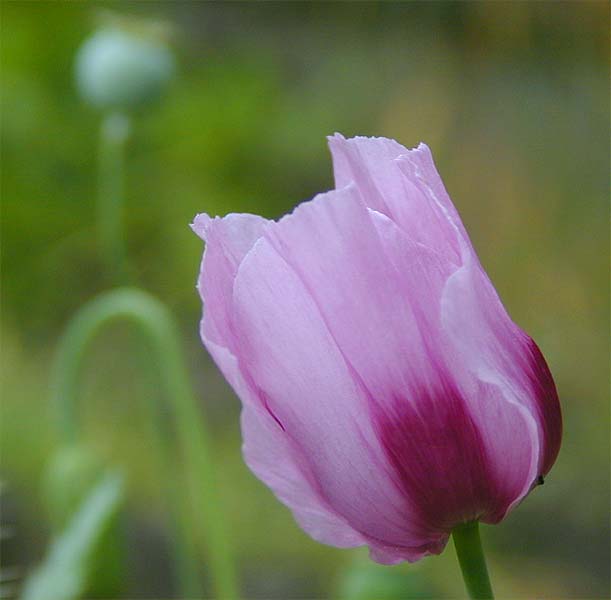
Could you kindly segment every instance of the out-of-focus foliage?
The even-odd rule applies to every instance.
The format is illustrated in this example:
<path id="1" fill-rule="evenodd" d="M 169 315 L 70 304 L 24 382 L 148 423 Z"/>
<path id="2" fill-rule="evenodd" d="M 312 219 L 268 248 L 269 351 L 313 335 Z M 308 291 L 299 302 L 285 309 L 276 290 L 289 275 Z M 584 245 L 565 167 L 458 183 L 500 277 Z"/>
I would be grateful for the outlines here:
<path id="1" fill-rule="evenodd" d="M 417 600 L 424 600 L 438 597 L 440 587 L 431 580 L 430 576 L 421 565 L 413 566 L 410 570 L 380 565 L 366 559 L 360 558 L 346 568 L 338 584 L 337 598 L 344 600 L 402 600 L 406 598 Z"/>
<path id="2" fill-rule="evenodd" d="M 41 492 L 53 537 L 59 536 L 69 525 L 75 514 L 107 472 L 102 460 L 95 451 L 81 444 L 74 443 L 61 447 L 52 457 L 44 472 Z M 88 540 L 89 548 L 88 564 L 89 569 L 82 572 L 81 577 L 86 595 L 94 595 L 107 598 L 116 597 L 122 588 L 125 575 L 124 563 L 125 559 L 123 527 L 118 510 L 114 510 L 98 531 L 94 531 L 92 538 Z M 46 593 L 51 597 L 54 591 L 50 589 Z M 109 502 L 114 498 L 110 494 Z"/>
<path id="3" fill-rule="evenodd" d="M 171 22 L 178 71 L 162 103 L 136 111 L 127 154 L 126 239 L 136 282 L 168 303 L 180 320 L 194 380 L 212 428 L 221 488 L 247 597 L 331 597 L 355 553 L 317 545 L 302 533 L 289 514 L 248 471 L 241 460 L 237 401 L 198 342 L 199 303 L 194 286 L 203 246 L 187 227 L 195 212 L 253 211 L 273 218 L 333 184 L 325 136 L 332 133 L 392 136 L 409 147 L 426 141 L 485 266 L 513 318 L 538 341 L 556 378 L 564 411 L 565 437 L 559 459 L 548 479 L 502 525 L 482 531 L 499 597 L 601 597 L 609 588 L 609 282 L 608 177 L 609 155 L 609 15 L 607 2 L 247 3 L 103 3 L 104 7 Z M 0 424 L 3 477 L 9 482 L 4 511 L 16 531 L 3 550 L 3 563 L 29 568 L 41 558 L 50 533 L 38 484 L 58 441 L 48 400 L 49 368 L 57 337 L 75 308 L 109 285 L 95 240 L 96 149 L 100 115 L 80 100 L 72 78 L 76 51 L 96 26 L 96 3 L 5 2 L 2 6 L 2 419 Z M 127 597 L 170 597 L 173 593 L 165 482 L 156 463 L 143 397 L 159 393 L 148 350 L 134 335 L 118 330 L 104 334 L 88 359 L 81 406 L 88 440 L 102 456 L 129 468 Z M 422 570 L 444 597 L 455 597 L 462 584 L 451 547 L 442 556 L 426 560 Z M 409 565 L 392 568 L 410 575 Z"/>
<path id="4" fill-rule="evenodd" d="M 61 448 L 54 454 L 46 470 L 43 480 L 42 493 L 46 506 L 51 527 L 56 531 L 62 530 L 93 485 L 100 477 L 104 469 L 102 462 L 92 451 L 79 445 L 73 444 Z"/>
<path id="5" fill-rule="evenodd" d="M 61 534 L 54 540 L 44 561 L 30 576 L 25 584 L 22 596 L 23 600 L 76 600 L 87 590 L 91 578 L 95 573 L 95 556 L 97 547 L 106 532 L 112 525 L 123 495 L 123 478 L 118 472 L 107 472 L 86 495 Z"/>

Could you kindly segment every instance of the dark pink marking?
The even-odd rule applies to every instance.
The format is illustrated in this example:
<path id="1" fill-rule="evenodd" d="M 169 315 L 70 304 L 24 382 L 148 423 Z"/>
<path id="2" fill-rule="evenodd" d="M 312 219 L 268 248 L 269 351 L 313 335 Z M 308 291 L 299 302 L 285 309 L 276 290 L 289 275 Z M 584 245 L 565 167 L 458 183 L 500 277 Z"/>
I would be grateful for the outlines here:
<path id="1" fill-rule="evenodd" d="M 269 396 L 264 391 L 257 387 L 257 391 L 258 395 L 262 402 L 264 408 L 282 430 L 282 431 L 286 432 L 284 425 L 275 413 L 270 406 L 269 400 Z"/>
<path id="2" fill-rule="evenodd" d="M 425 521 L 434 529 L 448 531 L 462 522 L 498 513 L 500 503 L 504 503 L 504 499 L 500 498 L 489 471 L 484 447 L 480 435 L 467 410 L 464 402 L 455 386 L 445 382 L 435 392 L 422 388 L 416 398 L 395 397 L 392 412 L 384 409 L 374 409 L 380 438 L 387 457 L 397 476 L 397 485 L 413 503 Z"/>

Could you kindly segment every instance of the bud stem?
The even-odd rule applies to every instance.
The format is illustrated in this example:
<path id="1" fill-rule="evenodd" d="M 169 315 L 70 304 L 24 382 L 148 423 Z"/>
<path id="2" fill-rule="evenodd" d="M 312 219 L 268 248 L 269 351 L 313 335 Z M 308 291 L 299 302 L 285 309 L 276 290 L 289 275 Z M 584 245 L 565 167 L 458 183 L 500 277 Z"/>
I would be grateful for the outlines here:
<path id="1" fill-rule="evenodd" d="M 493 594 L 479 532 L 479 521 L 472 521 L 456 527 L 452 532 L 453 540 L 463 577 L 469 596 L 473 600 L 493 600 Z"/>
<path id="2" fill-rule="evenodd" d="M 114 283 L 126 283 L 126 259 L 123 216 L 124 192 L 124 161 L 125 145 L 129 136 L 130 121 L 126 115 L 119 113 L 109 113 L 102 121 L 100 130 L 99 151 L 99 184 L 97 203 L 97 223 L 100 248 L 109 275 Z"/>

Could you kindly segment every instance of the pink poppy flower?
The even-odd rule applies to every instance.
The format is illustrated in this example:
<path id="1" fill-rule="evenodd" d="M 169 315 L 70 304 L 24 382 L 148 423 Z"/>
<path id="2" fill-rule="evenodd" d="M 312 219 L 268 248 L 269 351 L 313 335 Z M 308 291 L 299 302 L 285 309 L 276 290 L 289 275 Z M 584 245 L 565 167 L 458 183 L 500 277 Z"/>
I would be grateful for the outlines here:
<path id="1" fill-rule="evenodd" d="M 440 179 L 427 145 L 408 150 L 391 139 L 330 137 L 336 189 L 314 197 L 277 222 L 248 214 L 230 214 L 222 218 L 197 215 L 192 229 L 207 242 L 197 285 L 205 307 L 201 330 L 203 342 L 241 400 L 245 459 L 250 468 L 292 511 L 300 526 L 318 541 L 342 548 L 368 544 L 373 559 L 386 565 L 442 552 L 453 527 L 474 520 L 497 524 L 551 469 L 559 450 L 562 424 L 558 396 L 545 360 L 534 341 L 512 322 L 480 263 L 462 223 Z"/>

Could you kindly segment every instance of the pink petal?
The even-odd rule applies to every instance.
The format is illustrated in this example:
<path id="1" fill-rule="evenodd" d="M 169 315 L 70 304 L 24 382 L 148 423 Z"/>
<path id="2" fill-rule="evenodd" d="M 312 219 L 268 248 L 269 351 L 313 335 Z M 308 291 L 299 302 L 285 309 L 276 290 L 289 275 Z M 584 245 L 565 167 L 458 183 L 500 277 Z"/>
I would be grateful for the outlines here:
<path id="1" fill-rule="evenodd" d="M 386 544 L 356 531 L 347 521 L 328 504 L 304 455 L 269 413 L 245 405 L 242 414 L 242 431 L 244 439 L 243 451 L 246 463 L 254 474 L 270 488 L 281 502 L 290 508 L 298 524 L 315 540 L 330 545 L 343 548 L 368 545 L 372 559 L 383 564 L 396 564 L 406 561 L 414 562 L 427 555 L 441 553 L 447 542 L 448 535 L 441 535 L 417 548 Z"/>
<path id="2" fill-rule="evenodd" d="M 266 231 L 265 236 L 298 275 L 316 303 L 333 337 L 356 377 L 383 398 L 390 397 L 398 384 L 405 390 L 418 378 L 418 373 L 430 373 L 428 358 L 422 352 L 422 336 L 418 321 L 411 308 L 411 298 L 397 276 L 395 266 L 387 259 L 371 215 L 355 187 L 351 186 L 341 191 L 320 196 L 312 202 L 301 204 L 294 213 Z M 424 254 L 414 254 L 404 266 L 407 271 L 423 258 Z M 436 270 L 444 268 L 431 262 Z M 428 290 L 422 289 L 423 297 Z"/>
<path id="3" fill-rule="evenodd" d="M 245 406 L 242 412 L 242 431 L 244 439 L 243 450 L 245 461 L 254 474 L 266 484 L 284 504 L 290 508 L 300 526 L 319 542 L 341 547 L 351 547 L 364 545 L 367 541 L 326 503 L 317 490 L 317 484 L 307 464 L 289 437 L 267 411 L 249 406 Z"/>
<path id="4" fill-rule="evenodd" d="M 480 380 L 504 390 L 505 395 L 527 410 L 536 422 L 537 428 L 535 436 L 539 443 L 536 477 L 547 473 L 554 462 L 559 450 L 561 440 L 562 420 L 556 389 L 544 359 L 535 343 L 510 319 L 487 276 L 478 264 L 466 264 L 449 279 L 442 298 L 442 315 L 444 327 L 456 353 L 461 356 L 468 369 Z"/>
<path id="5" fill-rule="evenodd" d="M 496 522 L 528 493 L 537 475 L 537 460 L 539 445 L 536 424 L 532 416 L 505 387 L 480 380 L 470 371 L 461 352 L 457 351 L 442 324 L 442 301 L 452 267 L 448 270 L 437 256 L 413 243 L 391 220 L 378 213 L 371 213 L 386 255 L 396 269 L 396 279 L 405 285 L 405 295 L 418 319 L 420 331 L 424 332 L 423 345 L 415 351 L 425 356 L 430 373 L 425 378 L 420 370 L 420 384 L 412 388 L 412 407 L 403 401 L 400 390 L 395 408 L 385 415 L 384 435 L 391 440 L 390 451 L 393 456 L 420 456 L 419 460 L 399 463 L 406 489 L 416 489 L 419 479 L 425 482 L 428 476 L 426 507 L 431 510 L 429 519 L 442 514 L 449 524 L 479 518 L 487 522 Z M 471 335 L 470 324 L 462 323 L 461 335 L 466 339 Z M 466 506 L 477 514 L 461 514 Z M 445 462 L 447 469 L 440 469 L 436 466 Z M 412 429 L 418 432 L 418 436 L 408 435 Z M 445 435 L 445 446 L 438 441 Z M 434 503 L 433 497 L 438 497 L 442 502 Z M 429 449 L 423 456 L 421 448 Z"/>
<path id="6" fill-rule="evenodd" d="M 202 339 L 221 370 L 244 404 L 242 419 L 245 460 L 253 472 L 272 489 L 279 499 L 291 509 L 300 525 L 316 540 L 341 547 L 346 547 L 367 544 L 385 555 L 384 562 L 418 559 L 426 550 L 418 549 L 415 554 L 408 547 L 389 547 L 354 530 L 341 515 L 332 509 L 318 490 L 320 485 L 313 476 L 310 465 L 296 449 L 291 439 L 280 426 L 261 390 L 255 391 L 245 378 L 233 353 L 237 343 L 234 335 L 233 314 L 228 296 L 232 294 L 233 283 L 239 266 L 267 225 L 265 220 L 253 215 L 229 215 L 223 219 L 213 219 L 204 214 L 196 216 L 193 228 L 207 243 L 198 284 L 198 288 L 205 304 L 205 317 L 202 322 Z M 419 539 L 421 545 L 426 546 L 426 541 Z"/>
<path id="7" fill-rule="evenodd" d="M 242 263 L 234 287 L 236 329 L 240 336 L 239 361 L 246 378 L 256 382 L 257 394 L 282 431 L 290 438 L 309 468 L 326 503 L 373 545 L 400 547 L 403 554 L 412 554 L 413 547 L 420 556 L 423 548 L 439 548 L 439 541 L 447 536 L 444 532 L 433 531 L 414 513 L 409 500 L 398 486 L 369 416 L 371 405 L 359 379 L 346 361 L 305 282 L 300 275 L 270 244 L 266 232 Z M 301 223 L 309 209 L 325 213 L 328 208 L 346 205 L 354 200 L 354 191 L 346 190 L 328 194 L 300 207 L 294 216 L 269 229 L 287 232 L 286 223 Z M 365 207 L 356 206 L 367 217 Z"/>
<path id="8" fill-rule="evenodd" d="M 506 488 L 511 488 L 516 496 L 515 503 L 528 492 L 532 483 L 528 478 L 548 471 L 557 456 L 561 434 L 561 421 L 558 401 L 551 376 L 538 349 L 509 319 L 479 263 L 467 234 L 435 168 L 429 149 L 423 143 L 416 150 L 407 150 L 392 140 L 377 138 L 355 138 L 348 141 L 338 135 L 330 139 L 337 185 L 344 185 L 353 179 L 364 194 L 367 204 L 391 218 L 412 242 L 419 242 L 445 256 L 449 262 L 480 271 L 492 293 L 484 308 L 495 312 L 488 320 L 474 304 L 471 311 L 465 312 L 466 293 L 464 289 L 454 295 L 460 298 L 454 305 L 456 339 L 462 340 L 461 349 L 445 347 L 446 361 L 456 363 L 459 356 L 478 358 L 483 352 L 477 331 L 487 321 L 500 328 L 504 324 L 512 333 L 508 336 L 501 333 L 499 344 L 515 346 L 509 361 L 496 361 L 491 371 L 497 374 L 498 396 L 528 409 L 528 414 L 514 415 L 514 420 L 530 422 L 520 430 L 530 432 L 527 448 L 540 448 L 539 473 L 533 473 L 532 461 L 525 455 L 521 462 L 513 463 L 513 484 L 506 478 Z M 462 381 L 461 386 L 471 389 L 465 395 L 472 405 L 481 404 L 478 413 L 483 414 L 481 408 L 489 408 L 473 389 L 477 388 L 463 372 L 470 370 L 468 364 L 461 369 L 452 364 L 453 377 Z M 487 441 L 488 453 L 496 456 L 497 470 L 507 469 L 505 445 Z M 504 378 L 522 381 L 519 401 L 510 387 L 501 384 Z M 400 274 L 413 255 L 413 250 L 405 249 L 397 262 L 397 269 Z M 443 290 L 430 288 L 420 297 L 439 298 Z M 505 422 L 506 441 L 511 443 L 512 422 Z M 468 324 L 463 315 L 479 311 Z M 498 356 L 499 350 L 490 348 L 485 356 Z M 386 245 L 392 251 L 398 248 L 395 240 Z M 533 416 L 540 434 L 532 431 Z M 443 349 L 442 339 L 438 338 L 437 349 Z M 473 291 L 472 283 L 464 285 Z M 492 429 L 483 424 L 483 431 Z M 428 266 L 423 274 L 432 272 Z M 506 373 L 511 367 L 514 373 Z"/>
<path id="9" fill-rule="evenodd" d="M 395 472 L 395 482 L 425 522 L 438 531 L 447 531 L 457 523 L 479 517 L 494 521 L 527 492 L 536 474 L 532 434 L 526 422 L 531 416 L 506 400 L 495 388 L 484 389 L 458 361 L 454 366 L 458 372 L 448 370 L 446 351 L 453 350 L 441 330 L 441 298 L 445 283 L 456 267 L 443 257 L 413 241 L 386 216 L 365 208 L 354 188 L 347 188 L 341 194 L 299 206 L 293 215 L 266 230 L 264 237 L 273 243 L 310 291 L 337 345 L 368 398 L 369 413 L 385 453 Z M 479 432 L 493 413 L 497 416 L 498 430 L 493 434 L 503 441 L 493 446 L 491 436 Z M 498 477 L 497 457 L 506 468 L 502 478 Z M 474 397 L 469 402 L 462 396 L 465 389 Z"/>
<path id="10" fill-rule="evenodd" d="M 209 339 L 218 345 L 233 348 L 233 337 L 231 331 L 231 317 L 230 312 L 233 284 L 239 264 L 261 235 L 268 221 L 261 217 L 249 214 L 230 214 L 223 218 L 210 218 L 207 214 L 203 213 L 196 216 L 192 228 L 207 243 L 200 268 L 197 287 L 204 305 L 204 317 L 201 324 L 202 337 Z"/>
<path id="11" fill-rule="evenodd" d="M 358 187 L 367 206 L 391 218 L 406 232 L 411 239 L 447 256 L 448 260 L 456 264 L 461 263 L 461 246 L 469 242 L 458 215 L 447 194 L 433 163 L 430 151 L 425 144 L 421 144 L 415 149 L 409 150 L 390 139 L 357 137 L 346 140 L 339 134 L 329 138 L 329 144 L 332 154 L 336 187 L 341 188 L 352 182 Z"/>
<path id="12" fill-rule="evenodd" d="M 365 539 L 357 532 L 338 514 L 333 511 L 317 491 L 317 485 L 310 472 L 308 464 L 301 458 L 290 438 L 286 434 L 275 417 L 263 403 L 243 377 L 236 358 L 225 348 L 205 339 L 205 343 L 220 369 L 243 403 L 241 422 L 243 441 L 243 452 L 245 461 L 254 474 L 266 484 L 274 492 L 278 499 L 290 508 L 300 526 L 319 542 L 341 547 L 352 547 L 366 544 Z"/>

